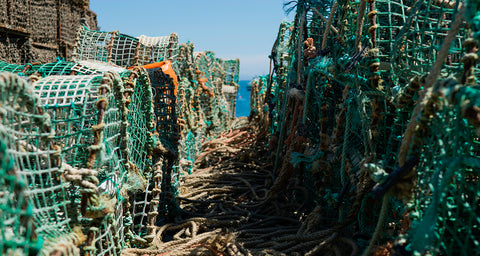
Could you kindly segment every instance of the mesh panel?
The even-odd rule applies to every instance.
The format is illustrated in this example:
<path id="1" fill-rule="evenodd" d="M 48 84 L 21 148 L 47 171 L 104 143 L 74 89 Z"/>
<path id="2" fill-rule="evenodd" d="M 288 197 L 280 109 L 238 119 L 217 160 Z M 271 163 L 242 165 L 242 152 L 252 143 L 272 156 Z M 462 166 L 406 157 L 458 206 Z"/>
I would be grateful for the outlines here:
<path id="1" fill-rule="evenodd" d="M 131 100 L 128 106 L 128 115 L 127 120 L 129 124 L 127 130 L 128 138 L 126 146 L 129 162 L 129 189 L 132 194 L 130 198 L 131 207 L 130 208 L 133 221 L 133 225 L 131 229 L 135 235 L 142 237 L 152 234 L 147 232 L 147 220 L 157 217 L 148 212 L 157 212 L 156 207 L 151 207 L 150 203 L 152 199 L 152 191 L 154 188 L 152 167 L 153 163 L 152 153 L 155 139 L 154 131 L 155 127 L 155 117 L 152 102 L 153 98 L 152 89 L 146 71 L 142 69 L 135 73 L 138 77 L 135 82 L 135 86 L 134 91 L 130 98 Z"/>
<path id="2" fill-rule="evenodd" d="M 360 247 L 367 250 L 363 255 L 381 255 L 399 236 L 402 212 L 410 212 L 415 221 L 406 237 L 405 250 L 415 250 L 421 254 L 448 255 L 457 253 L 476 254 L 478 230 L 476 201 L 474 194 L 478 192 L 476 167 L 478 163 L 478 134 L 474 134 L 471 125 L 478 126 L 476 110 L 466 115 L 477 103 L 476 88 L 458 90 L 448 96 L 457 98 L 440 101 L 434 100 L 446 92 L 438 88 L 430 102 L 420 113 L 413 111 L 422 86 L 428 86 L 425 80 L 433 66 L 448 33 L 453 33 L 452 27 L 462 5 L 459 1 L 379 1 L 324 2 L 296 1 L 297 11 L 294 24 L 282 23 L 271 56 L 275 74 L 271 82 L 266 75 L 252 82 L 252 117 L 263 123 L 268 124 L 277 175 L 282 176 L 291 168 L 285 159 L 303 171 L 299 178 L 315 199 L 311 202 L 322 210 L 319 226 L 329 229 L 333 222 L 349 224 L 341 228 L 350 233 L 373 234 L 373 239 L 353 238 Z M 476 57 L 472 40 L 466 38 L 465 24 L 458 22 L 460 29 L 452 35 L 453 40 L 443 66 L 438 65 L 440 77 L 462 77 L 461 82 L 451 78 L 450 83 L 474 84 L 475 65 L 468 64 Z M 409 156 L 418 157 L 421 161 L 413 173 L 411 166 L 415 159 L 399 164 L 401 142 L 411 135 L 414 139 L 410 146 Z M 410 119 L 420 121 L 413 135 L 406 131 Z M 406 208 L 406 203 L 390 198 L 390 194 L 403 199 L 414 197 L 410 204 L 414 208 Z M 381 203 L 378 197 L 386 191 L 391 191 Z M 263 107 L 268 109 L 268 115 L 261 115 Z M 405 224 L 408 218 L 404 220 L 403 231 L 410 229 Z M 414 173 L 419 173 L 417 184 Z M 401 171 L 409 173 L 399 177 Z M 392 184 L 394 189 L 384 188 Z M 327 17 L 323 23 L 320 16 Z"/>
<path id="3" fill-rule="evenodd" d="M 395 64 L 393 73 L 399 81 L 400 85 L 407 83 L 412 76 L 416 74 L 422 74 L 429 71 L 434 61 L 444 39 L 451 25 L 454 15 L 458 11 L 455 7 L 457 1 L 448 2 L 446 1 L 421 1 L 411 5 L 410 13 L 403 27 L 397 27 L 389 33 L 394 35 L 398 33 L 398 38 L 392 46 L 392 59 Z M 458 69 L 462 54 L 462 43 L 465 38 L 465 32 L 462 28 L 451 46 L 446 63 L 446 72 L 451 72 Z M 398 16 L 405 12 L 406 7 L 401 2 L 395 4 Z M 408 27 L 413 29 L 406 29 Z"/>
<path id="4" fill-rule="evenodd" d="M 104 73 L 108 71 L 112 71 L 122 74 L 127 71 L 123 68 L 105 63 L 97 61 L 91 60 L 87 61 L 80 61 L 76 62 L 72 68 L 70 68 L 78 74 L 83 74 L 87 75 L 96 74 L 100 74 Z"/>
<path id="5" fill-rule="evenodd" d="M 0 182 L 1 186 L 0 207 L 1 229 L 0 250 L 8 255 L 25 255 L 37 253 L 42 245 L 41 240 L 35 241 L 34 236 L 35 236 L 33 220 L 33 209 L 28 200 L 25 189 L 26 182 L 24 181 L 23 177 L 19 177 L 14 168 L 14 162 L 7 152 L 7 146 L 0 139 L 0 170 L 2 178 Z"/>
<path id="6" fill-rule="evenodd" d="M 235 114 L 236 98 L 239 85 L 238 86 L 239 78 L 239 68 L 240 64 L 238 59 L 234 60 L 223 60 L 223 71 L 225 74 L 224 84 L 223 85 L 222 90 L 226 103 L 227 112 L 227 116 L 231 118 L 235 118 Z"/>
<path id="7" fill-rule="evenodd" d="M 449 105 L 435 116 L 431 122 L 430 129 L 436 132 L 426 139 L 429 152 L 423 154 L 422 160 L 417 169 L 418 177 L 418 185 L 415 189 L 416 199 L 412 214 L 414 221 L 412 228 L 409 232 L 411 249 L 424 254 L 428 252 L 434 255 L 478 254 L 480 231 L 477 226 L 480 226 L 478 193 L 480 189 L 479 175 L 480 165 L 480 146 L 477 136 L 465 120 L 460 117 L 459 108 Z M 453 129 L 458 132 L 446 132 Z M 466 147 L 459 145 L 471 145 Z M 477 87 L 477 96 L 479 92 Z"/>
<path id="8" fill-rule="evenodd" d="M 127 35 L 121 34 L 116 31 L 112 32 L 105 32 L 95 31 L 82 27 L 78 32 L 75 50 L 74 51 L 74 58 L 76 61 L 85 60 L 94 60 L 113 64 L 124 67 L 132 66 L 143 65 L 168 59 L 174 59 L 177 54 L 178 48 L 178 37 L 174 32 L 171 36 L 153 38 L 142 36 L 139 38 L 132 37 Z"/>
<path id="9" fill-rule="evenodd" d="M 13 228 L 20 228 L 19 224 L 26 225 L 15 234 L 19 236 L 24 235 L 22 239 L 27 239 L 33 241 L 34 234 L 30 224 L 32 216 L 35 224 L 35 233 L 39 236 L 38 245 L 35 246 L 37 250 L 41 249 L 42 243 L 39 239 L 48 239 L 47 246 L 70 231 L 67 213 L 68 198 L 66 192 L 68 184 L 62 178 L 59 165 L 58 151 L 50 139 L 52 135 L 50 119 L 39 106 L 40 100 L 35 96 L 31 87 L 18 77 L 7 73 L 2 73 L 0 78 L 1 92 L 1 108 L 0 139 L 4 141 L 7 146 L 13 166 L 17 170 L 19 175 L 18 180 L 12 178 L 10 185 L 23 180 L 23 187 L 17 188 L 28 189 L 30 207 L 26 201 L 22 201 L 22 197 L 18 197 L 18 206 L 24 208 L 12 208 L 4 213 L 5 220 L 1 223 L 8 225 L 17 225 L 2 229 L 3 235 L 11 236 L 7 232 L 14 232 Z M 21 210 L 16 222 L 12 222 L 12 216 L 8 217 L 9 211 L 16 209 Z M 12 195 L 21 196 L 24 192 L 12 190 L 6 192 Z M 12 203 L 11 199 L 3 195 L 3 205 Z M 31 250 L 33 245 L 29 245 L 24 242 L 25 250 Z M 26 222 L 19 220 L 23 214 L 26 218 Z M 7 245 L 3 246 L 20 246 L 20 244 Z M 8 190 L 8 186 L 1 187 Z M 33 206 L 34 210 L 28 208 Z"/>
<path id="10" fill-rule="evenodd" d="M 27 64 L 25 65 L 11 64 L 4 61 L 0 61 L 0 71 L 6 71 L 14 73 L 18 73 L 22 72 L 23 69 L 24 71 L 25 66 L 29 65 Z"/>
<path id="11" fill-rule="evenodd" d="M 222 82 L 225 77 L 225 73 L 223 72 L 223 68 L 219 61 L 211 51 L 205 51 L 207 52 L 197 53 L 195 59 L 195 68 L 197 76 L 197 81 L 196 96 L 199 108 L 203 111 L 205 117 L 203 121 L 206 123 L 206 135 L 212 138 L 227 128 L 227 111 L 226 104 L 222 88 Z M 204 82 L 200 82 L 203 80 L 204 78 Z"/>
<path id="12" fill-rule="evenodd" d="M 51 76 L 38 80 L 34 85 L 35 90 L 51 117 L 53 128 L 55 132 L 54 142 L 62 147 L 62 160 L 75 168 L 95 168 L 98 172 L 98 179 L 88 176 L 83 179 L 92 180 L 93 184 L 99 185 L 98 191 L 104 192 L 99 196 L 90 188 L 82 185 L 76 188 L 70 188 L 70 195 L 73 205 L 72 222 L 83 224 L 85 233 L 92 238 L 91 244 L 87 244 L 83 247 L 84 251 L 96 252 L 96 255 L 117 255 L 122 247 L 124 242 L 123 231 L 122 198 L 120 194 L 126 179 L 126 174 L 120 153 L 121 133 L 121 111 L 112 91 L 121 85 L 120 76 L 107 73 L 104 77 L 96 75 L 84 76 Z M 107 216 L 103 215 L 97 215 L 101 212 L 107 212 Z M 102 224 L 97 226 L 97 222 Z"/>

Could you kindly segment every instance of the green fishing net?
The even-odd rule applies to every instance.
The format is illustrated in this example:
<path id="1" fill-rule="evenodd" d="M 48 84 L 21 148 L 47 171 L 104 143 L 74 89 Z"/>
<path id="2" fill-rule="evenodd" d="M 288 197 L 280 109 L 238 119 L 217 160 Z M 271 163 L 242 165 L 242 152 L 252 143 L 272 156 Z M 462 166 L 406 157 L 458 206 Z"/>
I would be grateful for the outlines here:
<path id="1" fill-rule="evenodd" d="M 60 239 L 67 237 L 70 232 L 68 209 L 68 184 L 62 179 L 59 158 L 59 152 L 52 140 L 53 135 L 51 118 L 41 107 L 41 102 L 32 87 L 19 77 L 10 73 L 2 73 L 0 79 L 1 93 L 1 114 L 0 137 L 6 147 L 9 157 L 3 170 L 11 176 L 2 176 L 5 178 L 10 177 L 10 181 L 1 187 L 5 190 L 2 196 L 2 205 L 12 208 L 2 210 L 3 222 L 2 234 L 6 239 L 2 241 L 5 250 L 19 250 L 27 253 L 42 249 L 42 240 L 45 240 L 45 246 L 55 246 Z M 19 236 L 18 240 L 12 240 L 13 243 L 9 243 L 13 235 Z M 68 241 L 65 249 L 76 251 L 77 249 L 68 246 Z M 11 201 L 14 197 L 18 200 Z"/>
<path id="2" fill-rule="evenodd" d="M 35 238 L 35 230 L 33 218 L 33 208 L 29 202 L 26 193 L 26 183 L 23 177 L 19 176 L 14 167 L 14 161 L 7 152 L 7 145 L 0 140 L 0 156 L 1 186 L 0 217 L 2 222 L 1 229 L 0 250 L 8 254 L 24 254 L 37 253 L 42 246 L 42 239 Z"/>
<path id="3" fill-rule="evenodd" d="M 128 35 L 122 34 L 117 31 L 111 32 L 106 32 L 90 30 L 83 26 L 78 32 L 73 57 L 75 61 L 84 60 L 95 60 L 112 64 L 124 67 L 143 65 L 168 59 L 173 59 L 177 55 L 178 49 L 178 37 L 174 32 L 170 36 L 158 37 L 153 37 L 141 36 L 137 38 Z"/>
<path id="4" fill-rule="evenodd" d="M 179 188 L 179 176 L 190 172 L 195 158 L 201 151 L 201 143 L 207 136 L 214 137 L 229 128 L 228 123 L 234 116 L 235 102 L 239 76 L 239 61 L 218 59 L 213 52 L 207 52 L 195 59 L 192 43 L 178 45 L 177 34 L 164 37 L 134 37 L 116 32 L 99 32 L 82 27 L 78 32 L 74 53 L 74 63 L 60 59 L 51 63 L 32 63 L 18 65 L 0 62 L 0 71 L 10 71 L 1 75 L 0 139 L 8 150 L 2 156 L 2 171 L 9 174 L 0 206 L 17 211 L 16 216 L 6 211 L 0 211 L 3 221 L 1 246 L 3 251 L 28 254 L 39 251 L 44 255 L 61 252 L 67 255 L 119 255 L 124 247 L 146 247 L 151 245 L 157 225 L 171 221 L 177 208 L 175 198 Z M 146 69 L 139 66 L 170 59 L 178 78 L 178 85 L 158 67 Z M 198 97 L 198 77 L 206 78 L 206 86 L 214 93 L 215 97 Z"/>
<path id="5" fill-rule="evenodd" d="M 273 65 L 272 82 L 265 75 L 252 82 L 252 116 L 257 117 L 263 106 L 268 114 L 259 119 L 269 124 L 270 145 L 276 158 L 275 169 L 285 168 L 280 159 L 289 158 L 292 165 L 300 169 L 302 181 L 312 195 L 312 206 L 322 209 L 320 226 L 327 228 L 335 224 L 349 223 L 342 228 L 353 234 L 356 243 L 369 253 L 399 243 L 397 254 L 402 250 L 438 255 L 475 254 L 478 234 L 478 214 L 474 195 L 478 192 L 476 166 L 478 159 L 478 136 L 473 129 L 479 125 L 475 122 L 476 88 L 451 90 L 444 100 L 433 101 L 416 117 L 421 127 L 415 130 L 408 155 L 411 159 L 403 166 L 399 162 L 401 144 L 412 135 L 406 131 L 421 96 L 429 75 L 452 27 L 457 26 L 447 51 L 443 65 L 437 65 L 439 78 L 450 78 L 461 87 L 475 84 L 477 69 L 468 62 L 474 58 L 473 41 L 468 38 L 469 30 L 464 22 L 454 22 L 465 4 L 458 1 L 353 1 L 323 2 L 301 1 L 295 2 L 296 14 L 294 24 L 282 22 L 270 57 Z M 301 151 L 294 151 L 295 140 L 306 140 Z M 416 158 L 421 160 L 416 168 L 409 167 Z M 452 95 L 469 95 L 462 99 L 453 100 Z M 307 38 L 313 38 L 311 49 L 308 45 Z M 393 183 L 394 188 L 381 199 Z M 411 227 L 406 224 L 409 219 L 414 221 Z M 401 232 L 407 232 L 401 239 L 397 239 Z M 441 98 L 443 94 L 436 92 L 434 97 Z"/>

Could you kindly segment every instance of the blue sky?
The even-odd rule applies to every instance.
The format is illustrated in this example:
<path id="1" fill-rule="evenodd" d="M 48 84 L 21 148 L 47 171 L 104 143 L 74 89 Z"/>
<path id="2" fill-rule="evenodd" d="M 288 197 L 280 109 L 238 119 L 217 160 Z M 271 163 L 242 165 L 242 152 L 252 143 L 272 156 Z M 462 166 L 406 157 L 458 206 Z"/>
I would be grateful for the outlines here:
<path id="1" fill-rule="evenodd" d="M 174 32 L 178 33 L 180 42 L 190 41 L 194 43 L 196 51 L 213 50 L 217 57 L 229 59 L 240 58 L 240 80 L 250 80 L 252 77 L 268 73 L 269 65 L 268 57 L 277 34 L 279 25 L 282 20 L 287 18 L 283 9 L 283 0 L 140 0 L 90 0 L 90 9 L 97 14 L 98 25 L 103 32 L 117 30 L 122 33 L 134 36 L 146 35 L 151 36 L 165 36 Z M 292 20 L 292 15 L 288 16 L 288 20 Z"/>

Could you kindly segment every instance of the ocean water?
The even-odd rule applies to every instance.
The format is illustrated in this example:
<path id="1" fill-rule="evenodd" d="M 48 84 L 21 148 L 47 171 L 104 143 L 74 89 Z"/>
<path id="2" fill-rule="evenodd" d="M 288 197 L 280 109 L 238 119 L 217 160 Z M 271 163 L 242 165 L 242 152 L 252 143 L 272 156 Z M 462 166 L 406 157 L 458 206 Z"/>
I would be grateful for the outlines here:
<path id="1" fill-rule="evenodd" d="M 236 117 L 247 116 L 249 116 L 250 112 L 250 91 L 247 90 L 247 86 L 250 81 L 248 80 L 240 80 L 239 83 L 239 89 L 237 95 L 236 108 L 235 113 Z"/>

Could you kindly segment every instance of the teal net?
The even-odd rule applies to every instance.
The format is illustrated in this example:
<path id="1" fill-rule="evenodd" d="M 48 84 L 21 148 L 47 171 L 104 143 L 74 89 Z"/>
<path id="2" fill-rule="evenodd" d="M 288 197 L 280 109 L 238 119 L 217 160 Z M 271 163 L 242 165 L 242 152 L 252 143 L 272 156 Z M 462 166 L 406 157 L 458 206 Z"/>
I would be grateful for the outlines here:
<path id="1" fill-rule="evenodd" d="M 87 61 L 70 62 L 59 59 L 55 62 L 42 64 L 40 63 L 27 64 L 23 65 L 9 64 L 5 62 L 0 62 L 0 71 L 6 71 L 18 74 L 18 75 L 23 76 L 38 75 L 36 76 L 44 77 L 54 75 L 85 75 L 100 74 L 104 73 L 108 71 L 114 71 L 119 73 L 123 73 L 127 70 L 118 66 L 114 66 L 110 64 L 105 63 L 91 60 Z"/>
<path id="2" fill-rule="evenodd" d="M 26 183 L 23 177 L 19 176 L 14 167 L 14 161 L 7 152 L 7 145 L 0 140 L 0 169 L 2 178 L 0 182 L 1 186 L 1 190 L 0 217 L 2 222 L 1 227 L 1 235 L 0 250 L 8 255 L 25 255 L 38 253 L 42 246 L 42 239 L 35 238 L 35 229 L 33 217 L 33 208 L 29 202 L 26 193 Z"/>
<path id="3" fill-rule="evenodd" d="M 74 63 L 73 63 L 58 59 L 56 62 L 43 64 L 37 62 L 35 63 L 28 63 L 24 65 L 9 64 L 5 62 L 0 62 L 0 70 L 9 72 L 16 73 L 21 76 L 28 76 L 36 73 L 42 77 L 52 75 L 67 75 L 71 74 Z"/>
<path id="4" fill-rule="evenodd" d="M 239 86 L 238 84 L 239 80 L 239 69 L 240 65 L 239 58 L 235 60 L 222 60 L 218 61 L 222 64 L 222 70 L 225 75 L 224 80 L 223 78 L 224 83 L 222 87 L 222 91 L 226 102 L 227 113 L 227 117 L 231 119 L 235 119 L 235 113 L 237 93 Z"/>
<path id="5" fill-rule="evenodd" d="M 6 227 L 2 229 L 2 234 L 7 237 L 12 235 L 23 236 L 18 238 L 16 243 L 2 245 L 7 252 L 12 248 L 18 247 L 25 252 L 39 251 L 44 246 L 42 253 L 47 254 L 53 251 L 61 244 L 69 251 L 79 251 L 75 247 L 75 240 L 79 239 L 72 234 L 69 224 L 70 218 L 68 214 L 68 183 L 62 178 L 60 166 L 59 152 L 57 147 L 51 139 L 53 135 L 51 120 L 50 116 L 41 108 L 41 102 L 31 86 L 19 77 L 9 73 L 2 73 L 0 82 L 1 86 L 1 111 L 0 138 L 8 148 L 7 153 L 11 156 L 8 163 L 10 174 L 16 169 L 18 174 L 11 177 L 10 185 L 6 184 L 2 188 L 7 189 L 17 183 L 22 185 L 2 195 L 2 203 L 13 208 L 1 212 L 5 218 L 3 222 Z M 17 197 L 19 201 L 9 201 L 14 198 L 5 197 L 9 194 Z M 28 244 L 27 240 L 33 242 L 37 236 L 37 244 Z M 24 194 L 28 192 L 28 198 L 18 197 Z M 14 207 L 8 203 L 19 203 L 18 207 Z M 28 225 L 33 221 L 35 228 Z M 23 229 L 14 230 L 21 227 L 18 225 L 24 225 Z M 19 210 L 19 212 L 9 212 L 13 210 Z M 19 243 L 23 239 L 23 245 Z"/>
<path id="6" fill-rule="evenodd" d="M 252 82 L 251 103 L 251 118 L 267 124 L 276 174 L 283 178 L 296 168 L 298 176 L 288 178 L 299 178 L 311 195 L 311 208 L 320 209 L 318 229 L 333 228 L 348 233 L 365 254 L 387 255 L 416 252 L 420 254 L 449 255 L 460 253 L 467 255 L 477 253 L 478 213 L 474 194 L 478 193 L 476 166 L 478 159 L 478 135 L 474 132 L 478 126 L 477 107 L 476 68 L 475 56 L 477 42 L 468 38 L 469 32 L 465 23 L 459 20 L 464 4 L 459 1 L 379 1 L 352 1 L 324 2 L 301 1 L 289 3 L 295 5 L 296 14 L 294 23 L 282 23 L 271 55 L 273 75 L 260 77 Z M 457 84 L 472 86 L 468 90 Z M 436 81 L 447 77 L 451 80 Z M 410 227 L 408 221 L 414 219 Z"/>
<path id="7" fill-rule="evenodd" d="M 142 238 L 152 234 L 157 210 L 157 206 L 151 206 L 150 203 L 153 197 L 152 191 L 157 188 L 154 182 L 153 161 L 159 159 L 153 159 L 152 152 L 154 148 L 156 139 L 155 130 L 155 117 L 152 104 L 153 96 L 152 91 L 147 72 L 143 69 L 139 69 L 131 72 L 136 77 L 126 86 L 134 85 L 133 91 L 126 96 L 128 107 L 128 114 L 126 122 L 129 124 L 126 131 L 127 135 L 126 144 L 123 149 L 126 153 L 128 162 L 126 163 L 128 170 L 128 183 L 130 210 L 131 227 L 129 237 L 132 244 L 140 245 L 149 243 Z"/>
<path id="8" fill-rule="evenodd" d="M 266 93 L 269 82 L 269 76 L 261 76 L 256 78 L 251 81 L 251 89 L 250 102 L 251 110 L 249 116 L 251 120 L 269 120 L 267 109 L 265 105 L 266 103 L 266 97 L 267 93 Z M 273 77 L 272 83 L 275 83 L 275 77 Z"/>
<path id="9" fill-rule="evenodd" d="M 190 80 L 191 81 L 193 81 L 194 73 L 194 55 L 193 53 L 194 47 L 193 43 L 189 42 L 187 43 L 179 44 L 178 47 L 178 53 L 173 64 L 173 69 L 174 67 L 175 72 L 181 79 L 186 78 Z"/>
<path id="10" fill-rule="evenodd" d="M 127 35 L 122 34 L 117 31 L 111 32 L 105 32 L 90 30 L 85 27 L 83 27 L 78 31 L 73 58 L 77 61 L 84 60 L 95 60 L 112 64 L 124 67 L 137 66 L 169 59 L 174 59 L 178 51 L 178 36 L 174 33 L 169 36 L 159 37 L 151 37 L 141 36 L 137 38 Z"/>
<path id="11" fill-rule="evenodd" d="M 2 71 L 6 71 L 14 73 L 24 73 L 22 72 L 26 67 L 29 68 L 28 66 L 31 66 L 28 64 L 23 65 L 13 64 L 3 61 L 0 61 L 0 70 Z M 31 65 L 33 65 L 32 63 Z"/>
<path id="12" fill-rule="evenodd" d="M 165 37 L 133 37 L 116 32 L 99 32 L 82 27 L 78 32 L 74 53 L 74 63 L 58 58 L 56 62 L 19 65 L 0 62 L 0 70 L 12 72 L 2 76 L 0 92 L 1 104 L 0 140 L 5 143 L 10 159 L 14 159 L 14 168 L 2 168 L 9 172 L 17 171 L 20 177 L 9 185 L 26 182 L 25 191 L 5 187 L 13 197 L 23 198 L 26 193 L 29 197 L 15 206 L 8 200 L 2 201 L 8 207 L 16 207 L 21 214 L 15 217 L 3 212 L 6 226 L 2 230 L 4 252 L 33 253 L 40 250 L 42 255 L 61 254 L 67 255 L 119 255 L 125 247 L 147 247 L 152 245 L 158 225 L 173 221 L 179 209 L 175 200 L 180 186 L 180 175 L 190 173 L 195 158 L 202 152 L 201 143 L 208 137 L 212 138 L 229 129 L 229 122 L 234 116 L 236 94 L 238 89 L 239 61 L 217 59 L 212 51 L 194 59 L 192 43 L 178 45 L 178 38 L 175 33 Z M 178 85 L 160 68 L 145 68 L 140 66 L 169 59 L 178 77 Z M 198 78 L 205 78 L 204 87 L 199 87 Z M 9 242 L 14 235 L 16 242 Z"/>
<path id="13" fill-rule="evenodd" d="M 226 107 L 226 101 L 223 94 L 222 87 L 223 85 L 222 80 L 225 76 L 223 69 L 214 53 L 210 51 L 198 53 L 195 56 L 196 88 L 197 111 L 202 111 L 204 116 L 203 121 L 205 124 L 205 136 L 213 138 L 226 129 L 228 125 L 228 111 Z"/>
<path id="14" fill-rule="evenodd" d="M 72 225 L 78 225 L 82 224 L 84 233 L 90 238 L 82 248 L 85 253 L 93 253 L 97 255 L 118 255 L 124 243 L 123 228 L 123 187 L 126 177 L 126 173 L 122 159 L 120 150 L 122 121 L 121 123 L 122 107 L 115 97 L 115 90 L 122 91 L 122 82 L 119 75 L 114 73 L 107 73 L 103 76 L 99 75 L 71 76 L 50 76 L 36 81 L 33 86 L 40 99 L 40 105 L 44 107 L 50 116 L 54 133 L 53 142 L 60 147 L 62 165 L 67 180 L 73 183 L 68 190 L 71 203 L 69 210 Z"/>
<path id="15" fill-rule="evenodd" d="M 179 141 L 179 151 L 180 165 L 188 174 L 193 166 L 193 162 L 195 158 L 201 150 L 201 140 L 203 136 L 205 126 L 203 122 L 200 122 L 203 116 L 197 101 L 195 97 L 196 93 L 194 86 L 188 79 L 184 78 L 178 83 L 177 98 L 177 106 L 179 121 L 181 138 Z"/>
<path id="16" fill-rule="evenodd" d="M 479 253 L 480 224 L 478 194 L 480 190 L 479 180 L 480 160 L 480 144 L 474 127 L 462 117 L 462 111 L 474 105 L 480 104 L 480 90 L 479 86 L 467 87 L 460 85 L 456 88 L 444 88 L 448 92 L 444 95 L 440 94 L 438 98 L 430 99 L 442 105 L 428 121 L 429 130 L 436 132 L 429 132 L 427 137 L 423 134 L 419 134 L 425 142 L 425 150 L 417 168 L 418 182 L 415 188 L 415 198 L 411 206 L 411 214 L 413 222 L 407 236 L 408 242 L 407 248 L 417 254 L 446 255 L 473 255 Z"/>

